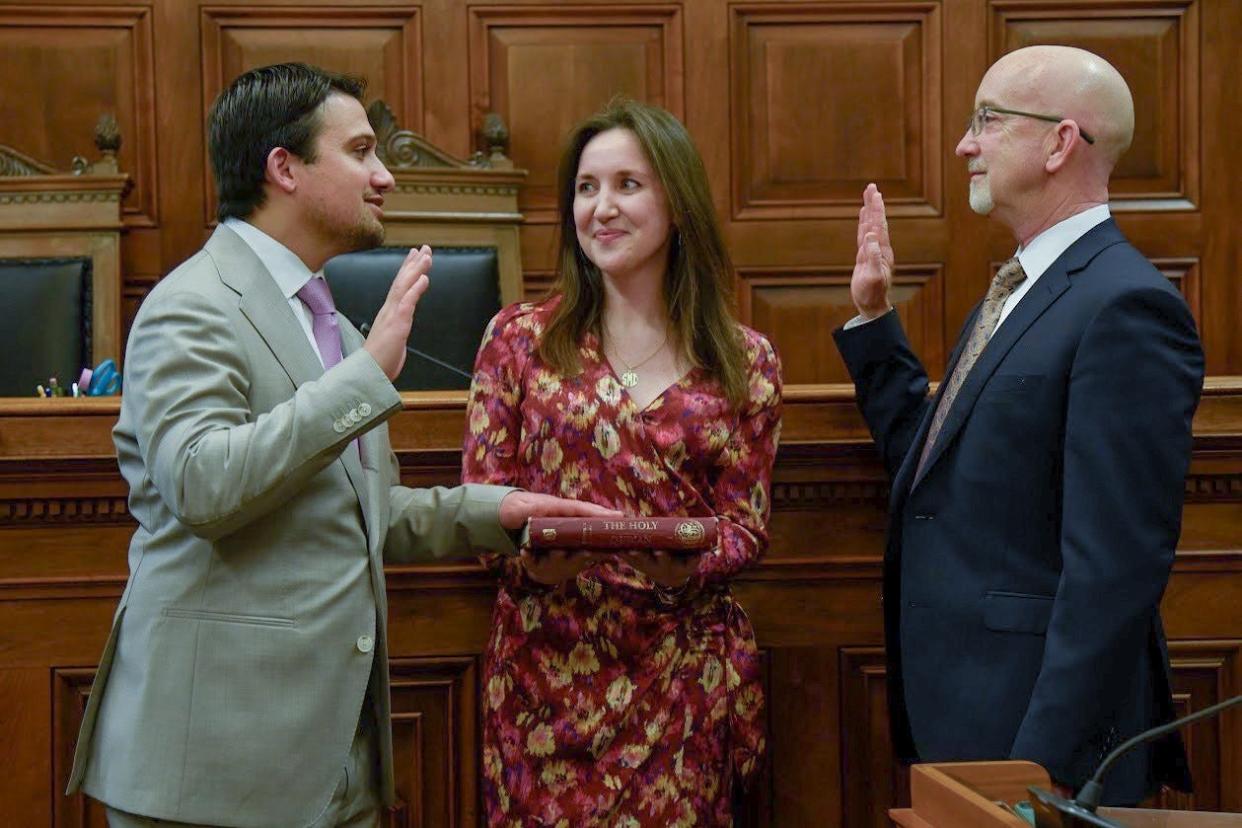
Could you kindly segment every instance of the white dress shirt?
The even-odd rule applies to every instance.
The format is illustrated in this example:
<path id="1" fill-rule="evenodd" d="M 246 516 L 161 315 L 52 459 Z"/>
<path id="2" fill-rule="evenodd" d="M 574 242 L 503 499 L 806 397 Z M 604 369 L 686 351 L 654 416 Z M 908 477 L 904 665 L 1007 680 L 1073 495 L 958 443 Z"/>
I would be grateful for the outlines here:
<path id="1" fill-rule="evenodd" d="M 1006 300 L 995 328 L 993 334 L 1048 268 L 1071 246 L 1094 227 L 1110 218 L 1111 213 L 1107 204 L 1101 204 L 1065 219 L 1039 234 L 1026 246 L 1020 246 L 1016 255 L 1027 277 Z M 869 321 L 858 315 L 845 324 L 845 329 L 851 329 Z"/>
<path id="2" fill-rule="evenodd" d="M 1024 247 L 1020 246 L 1016 255 L 1027 277 L 1006 300 L 997 323 L 997 329 L 1044 272 L 1071 246 L 1094 227 L 1110 218 L 1111 213 L 1107 204 L 1101 204 L 1065 219 L 1042 232 Z"/>
<path id="3" fill-rule="evenodd" d="M 302 260 L 288 248 L 253 225 L 243 220 L 231 217 L 222 222 L 225 226 L 237 233 L 255 253 L 270 274 L 289 303 L 294 315 L 298 319 L 313 350 L 323 365 L 323 359 L 313 332 L 313 314 L 296 294 L 312 278 L 323 278 L 322 271 L 312 273 Z"/>

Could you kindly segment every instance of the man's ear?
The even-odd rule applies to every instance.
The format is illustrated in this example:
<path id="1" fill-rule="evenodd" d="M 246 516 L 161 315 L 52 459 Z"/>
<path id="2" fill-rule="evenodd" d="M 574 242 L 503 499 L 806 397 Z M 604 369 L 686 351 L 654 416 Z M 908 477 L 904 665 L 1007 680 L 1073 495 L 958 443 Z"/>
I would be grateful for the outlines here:
<path id="1" fill-rule="evenodd" d="M 1074 122 L 1066 120 L 1060 123 L 1050 137 L 1052 144 L 1045 162 L 1045 172 L 1054 173 L 1065 167 L 1072 155 L 1085 145 L 1079 129 Z"/>
<path id="2" fill-rule="evenodd" d="M 293 193 L 296 189 L 297 183 L 293 168 L 300 160 L 283 147 L 274 147 L 267 156 L 265 167 L 265 178 L 273 186 L 287 193 Z"/>

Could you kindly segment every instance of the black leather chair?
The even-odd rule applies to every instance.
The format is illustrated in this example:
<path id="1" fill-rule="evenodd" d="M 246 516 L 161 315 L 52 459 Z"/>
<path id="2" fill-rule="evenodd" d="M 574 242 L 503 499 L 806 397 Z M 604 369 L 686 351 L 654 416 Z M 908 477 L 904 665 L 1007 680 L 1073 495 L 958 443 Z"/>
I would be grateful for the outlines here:
<path id="1" fill-rule="evenodd" d="M 90 258 L 40 258 L 36 259 L 0 259 L 0 291 L 4 297 L 3 338 L 4 357 L 0 362 L 0 396 L 35 396 L 37 384 L 47 385 L 49 377 L 55 376 L 67 390 L 91 359 L 91 286 L 92 264 Z"/>
<path id="2" fill-rule="evenodd" d="M 402 372 L 394 384 L 400 391 L 468 389 L 476 352 L 486 325 L 501 307 L 497 253 L 494 248 L 464 248 L 434 247 L 431 286 L 418 305 L 408 344 L 415 352 L 409 353 Z M 385 248 L 342 255 L 330 260 L 324 268 L 338 311 L 360 328 L 373 321 L 409 248 Z"/>

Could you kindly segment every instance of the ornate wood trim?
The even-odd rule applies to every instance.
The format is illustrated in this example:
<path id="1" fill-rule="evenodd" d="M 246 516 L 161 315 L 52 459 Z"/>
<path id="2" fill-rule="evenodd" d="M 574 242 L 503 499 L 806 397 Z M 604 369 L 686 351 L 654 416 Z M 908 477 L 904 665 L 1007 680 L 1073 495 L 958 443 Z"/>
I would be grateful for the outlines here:
<path id="1" fill-rule="evenodd" d="M 53 167 L 28 156 L 11 147 L 4 145 L 0 145 L 0 177 L 40 175 L 52 175 L 56 172 Z"/>

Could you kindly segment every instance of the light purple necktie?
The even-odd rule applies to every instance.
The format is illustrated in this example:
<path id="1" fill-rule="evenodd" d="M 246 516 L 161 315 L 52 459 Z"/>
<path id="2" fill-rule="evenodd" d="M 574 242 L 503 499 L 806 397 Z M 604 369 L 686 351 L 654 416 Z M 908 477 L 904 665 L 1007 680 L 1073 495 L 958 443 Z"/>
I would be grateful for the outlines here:
<path id="1" fill-rule="evenodd" d="M 312 330 L 324 367 L 325 371 L 338 364 L 343 359 L 341 340 L 337 316 L 329 285 L 325 279 L 313 276 L 297 293 L 298 297 L 312 313 Z M 355 439 L 353 443 L 361 462 L 363 457 L 360 439 Z"/>
<path id="2" fill-rule="evenodd" d="M 329 286 L 325 278 L 313 277 L 296 293 L 298 297 L 311 312 L 313 316 L 312 329 L 325 370 L 332 368 L 342 360 L 342 347 L 336 311 Z"/>

